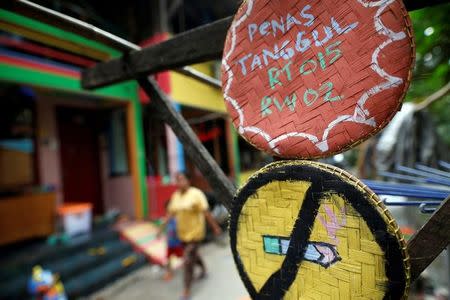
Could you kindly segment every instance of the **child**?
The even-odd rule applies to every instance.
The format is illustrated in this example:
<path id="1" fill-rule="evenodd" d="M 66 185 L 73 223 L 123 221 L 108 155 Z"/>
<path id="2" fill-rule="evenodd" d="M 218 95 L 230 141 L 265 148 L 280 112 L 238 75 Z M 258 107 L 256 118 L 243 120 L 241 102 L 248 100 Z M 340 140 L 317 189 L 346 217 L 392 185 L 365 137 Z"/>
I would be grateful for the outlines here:
<path id="1" fill-rule="evenodd" d="M 173 271 L 171 265 L 171 256 L 174 255 L 182 259 L 184 250 L 182 242 L 178 239 L 177 235 L 176 226 L 176 222 L 175 218 L 171 217 L 167 222 L 166 226 L 167 242 L 167 264 L 166 266 L 167 270 L 164 276 L 164 281 L 170 281 L 173 277 Z"/>
<path id="2" fill-rule="evenodd" d="M 43 300 L 67 300 L 64 289 L 63 285 L 59 279 L 59 276 L 52 273 L 51 271 L 43 269 L 41 266 L 35 266 L 32 270 L 32 275 L 28 282 L 28 291 L 32 297 L 32 299 Z"/>

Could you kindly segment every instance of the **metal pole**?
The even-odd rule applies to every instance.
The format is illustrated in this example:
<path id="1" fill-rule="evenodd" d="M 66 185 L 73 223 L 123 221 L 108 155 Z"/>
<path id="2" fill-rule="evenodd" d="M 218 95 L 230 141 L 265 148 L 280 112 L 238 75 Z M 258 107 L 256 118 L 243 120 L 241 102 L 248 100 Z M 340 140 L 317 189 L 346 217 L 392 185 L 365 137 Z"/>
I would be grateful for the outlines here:
<path id="1" fill-rule="evenodd" d="M 416 168 L 419 170 L 427 172 L 433 174 L 441 176 L 448 178 L 450 178 L 450 172 L 447 172 L 436 169 L 419 164 L 416 164 Z"/>
<path id="2" fill-rule="evenodd" d="M 427 183 L 427 181 L 426 179 L 421 177 L 417 177 L 406 175 L 400 174 L 384 171 L 378 173 L 380 174 L 378 175 L 389 178 L 402 180 L 415 182 L 420 183 Z"/>
<path id="3" fill-rule="evenodd" d="M 450 182 L 450 181 L 448 178 L 435 174 L 430 173 L 425 171 L 415 169 L 403 166 L 397 165 L 396 168 L 396 170 L 418 176 L 423 176 L 421 177 L 436 179 Z"/>
<path id="4" fill-rule="evenodd" d="M 444 161 L 440 161 L 438 162 L 440 166 L 449 170 L 450 170 L 450 163 Z"/>

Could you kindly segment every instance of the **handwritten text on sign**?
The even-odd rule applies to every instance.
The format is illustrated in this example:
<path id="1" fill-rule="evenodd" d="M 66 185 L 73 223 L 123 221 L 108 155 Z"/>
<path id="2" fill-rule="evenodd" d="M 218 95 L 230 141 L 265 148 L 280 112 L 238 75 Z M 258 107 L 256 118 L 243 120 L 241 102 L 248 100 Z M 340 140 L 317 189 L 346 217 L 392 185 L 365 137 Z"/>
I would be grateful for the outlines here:
<path id="1" fill-rule="evenodd" d="M 236 14 L 227 35 L 222 62 L 222 75 L 223 91 L 226 107 L 239 134 L 257 148 L 279 157 L 300 158 L 325 157 L 345 150 L 374 134 L 384 127 L 398 110 L 409 82 L 414 54 L 411 23 L 402 1 L 318 0 L 245 0 Z"/>
<path id="2" fill-rule="evenodd" d="M 278 19 L 267 20 L 259 24 L 252 23 L 247 26 L 248 38 L 252 42 L 259 38 L 271 35 L 275 38 L 280 35 L 285 35 L 291 28 L 299 27 L 295 40 L 287 39 L 274 44 L 270 49 L 264 49 L 259 53 L 248 53 L 236 60 L 240 68 L 240 72 L 245 76 L 256 69 L 262 69 L 269 66 L 270 62 L 275 62 L 281 59 L 287 61 L 283 68 L 272 67 L 267 70 L 267 79 L 272 90 L 288 82 L 294 80 L 295 76 L 308 76 L 320 70 L 324 71 L 343 55 L 339 47 L 341 40 L 330 44 L 333 37 L 348 33 L 358 26 L 358 21 L 348 25 L 340 24 L 331 16 L 329 26 L 321 25 L 323 33 L 319 33 L 319 29 L 313 29 L 308 37 L 305 30 L 301 31 L 302 27 L 305 29 L 314 25 L 315 17 L 311 12 L 311 5 L 306 5 L 295 15 L 289 13 Z M 327 81 L 316 87 L 305 88 L 300 96 L 295 92 L 280 99 L 268 96 L 264 96 L 261 101 L 261 116 L 265 117 L 271 114 L 274 107 L 281 112 L 286 107 L 292 111 L 296 108 L 297 99 L 301 99 L 308 106 L 312 106 L 320 97 L 326 102 L 342 100 L 343 95 L 333 95 L 333 82 Z M 299 66 L 293 66 L 292 60 L 296 55 L 300 55 L 313 47 L 325 48 L 324 52 L 318 51 L 316 59 L 304 59 Z"/>

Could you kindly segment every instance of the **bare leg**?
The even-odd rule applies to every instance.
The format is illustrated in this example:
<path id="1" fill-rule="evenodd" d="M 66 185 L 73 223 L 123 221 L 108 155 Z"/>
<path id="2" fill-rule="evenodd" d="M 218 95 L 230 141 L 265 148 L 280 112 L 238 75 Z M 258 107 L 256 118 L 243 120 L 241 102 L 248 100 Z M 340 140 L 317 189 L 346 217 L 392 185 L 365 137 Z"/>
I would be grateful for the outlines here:
<path id="1" fill-rule="evenodd" d="M 167 260 L 166 271 L 166 272 L 163 278 L 165 281 L 169 281 L 173 278 L 173 274 L 170 260 L 170 255 Z"/>
<path id="2" fill-rule="evenodd" d="M 194 271 L 194 267 L 196 263 L 197 244 L 195 243 L 187 243 L 185 249 L 185 253 L 184 274 L 184 291 L 183 296 L 185 297 L 189 297 L 191 292 L 191 288 L 193 279 Z"/>
<path id="3" fill-rule="evenodd" d="M 203 260 L 197 250 L 196 253 L 196 257 L 195 264 L 199 266 L 201 270 L 201 271 L 200 275 L 198 279 L 203 279 L 205 278 L 207 273 L 205 264 Z"/>

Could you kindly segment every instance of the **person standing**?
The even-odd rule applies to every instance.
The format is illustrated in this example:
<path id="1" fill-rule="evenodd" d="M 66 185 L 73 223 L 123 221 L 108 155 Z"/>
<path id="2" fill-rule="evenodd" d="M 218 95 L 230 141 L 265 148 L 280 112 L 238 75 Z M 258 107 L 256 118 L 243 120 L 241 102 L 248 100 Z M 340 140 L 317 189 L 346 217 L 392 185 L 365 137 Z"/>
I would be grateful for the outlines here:
<path id="1" fill-rule="evenodd" d="M 221 233 L 221 229 L 209 211 L 209 206 L 206 197 L 202 191 L 190 185 L 190 182 L 186 174 L 179 172 L 176 176 L 177 189 L 172 196 L 169 203 L 167 211 L 167 216 L 166 220 L 170 220 L 171 216 L 175 218 L 178 238 L 181 240 L 184 246 L 184 284 L 183 299 L 190 299 L 191 288 L 194 277 L 194 269 L 196 265 L 200 267 L 201 271 L 199 278 L 203 278 L 207 275 L 206 267 L 198 251 L 200 244 L 205 239 L 205 220 L 213 231 L 216 236 Z"/>

